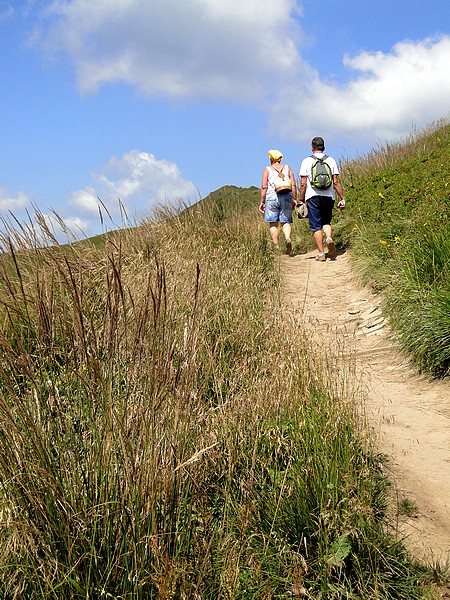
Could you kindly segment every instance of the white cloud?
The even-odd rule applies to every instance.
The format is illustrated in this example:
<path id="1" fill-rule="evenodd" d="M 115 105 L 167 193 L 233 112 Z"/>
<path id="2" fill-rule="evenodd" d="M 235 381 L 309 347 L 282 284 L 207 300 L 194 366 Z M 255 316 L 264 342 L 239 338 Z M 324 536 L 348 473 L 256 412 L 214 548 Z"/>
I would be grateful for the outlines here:
<path id="1" fill-rule="evenodd" d="M 30 205 L 30 201 L 25 193 L 21 192 L 14 196 L 9 195 L 3 188 L 0 188 L 0 211 L 10 211 L 14 213 L 15 211 L 24 209 Z"/>
<path id="2" fill-rule="evenodd" d="M 112 214 L 119 214 L 119 201 L 125 207 L 129 215 L 134 214 L 142 215 L 151 211 L 154 207 L 168 203 L 180 198 L 187 204 L 195 199 L 198 194 L 193 183 L 183 178 L 177 165 L 166 160 L 157 159 L 153 154 L 136 150 L 132 150 L 119 157 L 113 157 L 99 172 L 92 175 L 93 185 L 73 193 L 70 202 L 71 206 L 85 213 L 98 214 L 102 202 Z"/>
<path id="3" fill-rule="evenodd" d="M 346 85 L 331 85 L 321 80 L 317 72 L 311 72 L 309 81 L 304 86 L 294 85 L 281 94 L 271 113 L 272 127 L 278 127 L 286 137 L 307 141 L 319 131 L 326 132 L 327 137 L 336 137 L 344 134 L 360 140 L 377 137 L 382 141 L 396 139 L 443 117 L 447 114 L 450 104 L 450 79 L 446 75 L 450 61 L 450 36 L 444 36 L 437 39 L 428 39 L 418 42 L 399 42 L 390 53 L 377 52 L 372 54 L 364 52 L 352 58 L 347 56 L 343 59 L 347 66 L 359 74 Z M 292 97 L 299 98 L 298 103 L 292 104 Z M 307 93 L 300 93 L 305 88 Z"/>
<path id="4" fill-rule="evenodd" d="M 73 192 L 69 200 L 70 205 L 76 209 L 78 209 L 85 213 L 98 214 L 98 209 L 99 201 L 94 189 L 95 188 L 89 187 L 85 187 L 87 188 Z"/>
<path id="5" fill-rule="evenodd" d="M 86 235 L 90 228 L 90 224 L 89 221 L 82 219 L 76 215 L 72 217 L 67 217 L 63 219 L 64 224 L 66 228 L 70 231 L 74 233 L 78 232 Z"/>
<path id="6" fill-rule="evenodd" d="M 60 51 L 68 55 L 75 65 L 81 92 L 92 92 L 105 83 L 122 82 L 130 84 L 143 94 L 153 96 L 253 99 L 263 92 L 268 78 L 272 84 L 300 67 L 300 58 L 296 49 L 296 39 L 299 33 L 298 22 L 291 18 L 291 13 L 298 11 L 295 0 L 277 0 L 276 4 L 268 0 L 195 0 L 152 2 L 144 0 L 74 0 L 70 2 L 55 0 L 47 11 L 48 27 L 36 38 L 49 53 Z"/>
<path id="7" fill-rule="evenodd" d="M 300 47 L 304 36 L 300 27 L 301 13 L 297 0 L 200 0 L 166 0 L 162 3 L 143 0 L 54 0 L 47 9 L 44 28 L 33 39 L 50 54 L 62 53 L 69 57 L 76 69 L 79 89 L 84 93 L 93 93 L 102 85 L 120 82 L 131 86 L 140 93 L 149 97 L 232 100 L 247 103 L 266 111 L 272 131 L 279 139 L 306 141 L 319 131 L 329 138 L 345 136 L 360 141 L 397 138 L 444 116 L 450 105 L 450 79 L 447 74 L 450 57 L 450 37 L 400 42 L 390 52 L 362 53 L 352 57 L 343 56 L 343 63 L 354 75 L 346 84 L 330 83 L 301 57 Z M 126 177 L 121 184 L 121 194 L 127 191 Z"/>

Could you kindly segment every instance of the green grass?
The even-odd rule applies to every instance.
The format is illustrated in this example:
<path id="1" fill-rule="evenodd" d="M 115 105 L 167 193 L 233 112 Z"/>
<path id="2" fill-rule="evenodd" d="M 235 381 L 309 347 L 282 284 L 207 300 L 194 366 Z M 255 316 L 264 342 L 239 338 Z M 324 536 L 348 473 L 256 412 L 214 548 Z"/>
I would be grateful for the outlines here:
<path id="1" fill-rule="evenodd" d="M 341 244 L 351 248 L 355 263 L 364 281 L 376 291 L 383 292 L 386 312 L 401 347 L 408 352 L 419 370 L 441 378 L 449 374 L 450 366 L 450 244 L 448 232 L 450 213 L 450 125 L 439 123 L 405 141 L 383 147 L 355 161 L 343 163 L 341 171 L 348 202 L 346 213 L 337 216 L 336 235 Z"/>
<path id="2" fill-rule="evenodd" d="M 37 246 L 27 231 L 9 231 L 3 240 L 11 252 L 3 258 L 0 274 L 0 457 L 0 597 L 12 598 L 223 599 L 287 598 L 303 586 L 313 598 L 405 599 L 426 598 L 435 574 L 409 558 L 402 543 L 389 533 L 388 506 L 389 488 L 381 457 L 374 451 L 362 413 L 356 381 L 339 348 L 330 357 L 319 355 L 295 315 L 287 315 L 280 305 L 279 275 L 272 245 L 257 215 L 258 191 L 226 187 L 186 210 L 160 210 L 154 219 L 108 235 L 98 243 L 76 243 L 60 248 Z"/>
<path id="3" fill-rule="evenodd" d="M 418 506 L 415 501 L 408 498 L 401 498 L 398 503 L 398 510 L 400 514 L 405 516 L 410 517 L 418 516 L 419 512 Z"/>

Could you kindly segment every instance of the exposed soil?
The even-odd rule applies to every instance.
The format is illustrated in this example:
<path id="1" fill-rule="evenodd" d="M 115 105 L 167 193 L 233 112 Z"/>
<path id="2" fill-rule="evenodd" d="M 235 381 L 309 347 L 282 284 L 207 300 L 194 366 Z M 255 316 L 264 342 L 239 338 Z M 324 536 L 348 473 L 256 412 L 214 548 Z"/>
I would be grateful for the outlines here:
<path id="1" fill-rule="evenodd" d="M 410 365 L 408 359 L 396 349 L 391 331 L 380 310 L 380 298 L 369 289 L 361 285 L 352 269 L 350 253 L 339 252 L 334 260 L 319 262 L 314 260 L 315 252 L 290 256 L 279 256 L 283 285 L 283 303 L 300 313 L 322 345 L 333 335 L 333 343 L 345 348 L 345 355 L 351 357 L 361 389 L 369 422 L 375 433 L 379 451 L 389 456 L 390 476 L 395 485 L 395 497 L 407 510 L 399 511 L 399 528 L 411 552 L 426 563 L 444 566 L 450 559 L 450 380 L 433 381 L 416 373 Z"/>

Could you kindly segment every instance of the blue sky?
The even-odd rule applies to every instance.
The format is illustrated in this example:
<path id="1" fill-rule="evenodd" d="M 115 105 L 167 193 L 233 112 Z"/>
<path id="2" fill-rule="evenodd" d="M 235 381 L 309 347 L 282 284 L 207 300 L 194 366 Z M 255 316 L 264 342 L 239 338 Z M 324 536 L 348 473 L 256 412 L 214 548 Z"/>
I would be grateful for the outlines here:
<path id="1" fill-rule="evenodd" d="M 92 235 L 120 224 L 119 198 L 132 221 L 150 213 L 153 207 L 182 198 L 188 204 L 224 185 L 259 186 L 269 147 L 280 149 L 296 174 L 313 135 L 324 136 L 328 152 L 338 159 L 362 155 L 388 141 L 398 140 L 450 115 L 450 3 L 446 0 L 344 0 L 340 1 L 248 0 L 0 0 L 1 77 L 0 110 L 0 217 L 7 218 L 11 211 L 20 220 L 37 207 L 44 216 L 56 211 L 74 233 Z M 113 221 L 102 225 L 98 216 L 98 197 L 108 209 Z"/>

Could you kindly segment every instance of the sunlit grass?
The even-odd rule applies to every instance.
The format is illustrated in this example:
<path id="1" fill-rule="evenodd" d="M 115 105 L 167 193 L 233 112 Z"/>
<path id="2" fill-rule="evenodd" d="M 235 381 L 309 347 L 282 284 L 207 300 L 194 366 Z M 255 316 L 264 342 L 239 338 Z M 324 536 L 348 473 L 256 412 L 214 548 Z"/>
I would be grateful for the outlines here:
<path id="1" fill-rule="evenodd" d="M 347 212 L 338 219 L 336 239 L 351 247 L 355 262 L 365 282 L 371 285 L 375 291 L 383 291 L 388 315 L 400 344 L 411 356 L 419 369 L 440 377 L 447 375 L 450 367 L 450 330 L 448 320 L 448 309 L 450 302 L 450 245 L 448 233 L 450 214 L 450 126 L 446 121 L 436 124 L 405 141 L 387 145 L 355 161 L 343 163 L 343 178 L 348 200 Z"/>
<path id="2" fill-rule="evenodd" d="M 101 245 L 73 244 L 64 248 L 36 246 L 25 231 L 10 231 L 4 240 L 10 251 L 0 272 L 0 504 L 0 594 L 2 598 L 161 598 L 285 598 L 305 589 L 312 598 L 421 598 L 427 572 L 411 563 L 401 543 L 386 532 L 387 483 L 381 460 L 373 450 L 351 364 L 339 349 L 321 357 L 296 316 L 281 309 L 276 255 L 252 207 L 243 213 L 238 193 L 232 193 L 181 212 L 168 208 L 138 227 L 109 234 Z"/>

